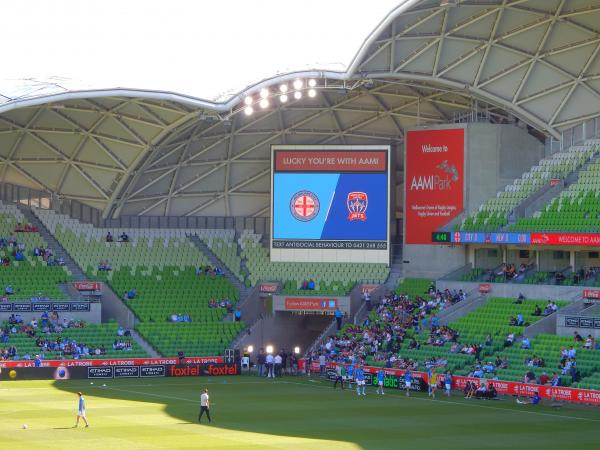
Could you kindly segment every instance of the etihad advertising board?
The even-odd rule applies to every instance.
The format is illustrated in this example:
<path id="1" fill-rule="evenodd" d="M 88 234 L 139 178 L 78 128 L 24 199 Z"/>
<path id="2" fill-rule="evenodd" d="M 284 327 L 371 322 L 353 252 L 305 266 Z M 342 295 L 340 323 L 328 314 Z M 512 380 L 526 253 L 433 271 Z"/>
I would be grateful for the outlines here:
<path id="1" fill-rule="evenodd" d="M 272 146 L 272 219 L 271 260 L 278 261 L 389 262 L 389 224 L 390 180 L 389 176 L 390 146 Z"/>
<path id="2" fill-rule="evenodd" d="M 464 207 L 464 128 L 451 129 L 421 130 L 408 131 L 406 137 L 405 160 L 405 235 L 404 239 L 406 244 L 431 244 L 433 232 L 444 226 L 461 213 Z"/>

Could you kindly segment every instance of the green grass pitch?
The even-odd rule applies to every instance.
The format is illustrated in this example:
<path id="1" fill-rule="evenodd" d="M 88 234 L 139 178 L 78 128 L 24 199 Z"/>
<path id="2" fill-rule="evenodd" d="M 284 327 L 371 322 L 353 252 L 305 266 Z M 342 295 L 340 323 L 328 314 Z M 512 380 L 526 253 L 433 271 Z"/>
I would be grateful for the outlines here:
<path id="1" fill-rule="evenodd" d="M 373 387 L 368 388 L 368 396 L 359 398 L 354 391 L 334 391 L 328 381 L 289 377 L 273 381 L 250 376 L 223 378 L 180 378 L 121 380 L 107 380 L 105 389 L 102 380 L 91 382 L 82 380 L 59 381 L 7 381 L 0 383 L 0 441 L 5 449 L 173 449 L 182 448 L 307 449 L 311 448 L 370 449 L 505 449 L 600 448 L 600 408 L 567 404 L 558 410 L 544 404 L 538 407 L 517 405 L 511 397 L 500 401 L 465 400 L 456 393 L 454 397 L 431 400 L 425 394 L 417 393 L 407 399 L 402 392 L 388 390 L 384 397 L 376 395 Z M 213 424 L 196 424 L 200 388 L 209 387 L 212 404 Z M 90 428 L 74 428 L 78 389 L 86 395 Z"/>

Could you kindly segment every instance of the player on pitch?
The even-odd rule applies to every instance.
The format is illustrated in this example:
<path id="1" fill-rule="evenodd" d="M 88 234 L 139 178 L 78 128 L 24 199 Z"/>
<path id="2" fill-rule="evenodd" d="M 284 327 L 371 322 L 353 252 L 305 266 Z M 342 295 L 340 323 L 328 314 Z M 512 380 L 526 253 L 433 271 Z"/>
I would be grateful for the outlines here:
<path id="1" fill-rule="evenodd" d="M 84 419 L 83 420 L 85 424 L 85 427 L 89 427 L 89 424 L 86 417 L 85 400 L 84 396 L 83 396 L 82 392 L 78 392 L 79 399 L 78 406 L 78 410 L 76 422 L 74 428 L 77 428 L 79 424 L 80 419 Z"/>
<path id="2" fill-rule="evenodd" d="M 201 422 L 201 418 L 205 412 L 208 419 L 208 422 L 211 423 L 211 419 L 209 410 L 210 408 L 210 403 L 209 399 L 208 390 L 206 387 L 201 395 L 201 401 L 200 410 L 198 418 L 198 422 L 200 423 Z"/>

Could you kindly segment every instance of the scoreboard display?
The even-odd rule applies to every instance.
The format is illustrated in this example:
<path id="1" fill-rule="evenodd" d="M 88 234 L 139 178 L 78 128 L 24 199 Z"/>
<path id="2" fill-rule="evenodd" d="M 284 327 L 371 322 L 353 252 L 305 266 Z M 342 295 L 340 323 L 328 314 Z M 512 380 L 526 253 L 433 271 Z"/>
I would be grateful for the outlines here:
<path id="1" fill-rule="evenodd" d="M 390 146 L 272 146 L 271 261 L 357 262 L 389 263 L 390 159 Z"/>

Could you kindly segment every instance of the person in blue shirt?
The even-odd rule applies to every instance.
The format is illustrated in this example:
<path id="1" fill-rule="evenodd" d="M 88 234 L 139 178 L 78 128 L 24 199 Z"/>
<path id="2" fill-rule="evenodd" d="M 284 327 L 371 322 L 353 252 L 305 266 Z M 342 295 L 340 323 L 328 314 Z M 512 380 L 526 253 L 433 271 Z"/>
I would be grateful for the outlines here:
<path id="1" fill-rule="evenodd" d="M 541 400 L 541 396 L 540 398 L 539 392 L 536 391 L 531 399 L 527 401 L 521 401 L 517 396 L 516 402 L 519 404 L 527 404 L 536 405 L 540 404 Z"/>
<path id="2" fill-rule="evenodd" d="M 352 363 L 348 365 L 346 373 L 347 377 L 347 382 L 349 389 L 352 389 L 352 384 L 354 377 L 354 367 L 353 363 Z"/>
<path id="3" fill-rule="evenodd" d="M 524 318 L 522 314 L 520 313 L 518 313 L 516 319 L 518 327 L 519 326 L 523 326 L 524 324 Z"/>
<path id="4" fill-rule="evenodd" d="M 384 385 L 385 373 L 383 369 L 380 369 L 377 374 L 377 379 L 378 387 L 376 392 L 379 394 L 384 395 L 384 391 L 383 387 Z"/>
<path id="5" fill-rule="evenodd" d="M 338 332 L 341 328 L 342 324 L 343 312 L 337 307 L 335 311 L 335 316 Z"/>
<path id="6" fill-rule="evenodd" d="M 409 397 L 412 383 L 412 374 L 410 370 L 407 370 L 404 375 L 405 385 L 406 392 L 406 396 Z"/>
<path id="7" fill-rule="evenodd" d="M 447 395 L 449 398 L 451 394 L 452 380 L 452 376 L 450 372 L 451 371 L 447 371 L 444 377 L 444 381 L 445 389 Z"/>
<path id="8" fill-rule="evenodd" d="M 85 427 L 89 427 L 89 424 L 86 417 L 85 399 L 82 393 L 83 392 L 78 392 L 79 399 L 78 406 L 78 410 L 76 424 L 74 427 L 77 428 L 79 424 L 80 418 L 83 419 L 84 423 L 85 423 Z"/>
<path id="9" fill-rule="evenodd" d="M 364 369 L 359 365 L 355 370 L 355 376 L 357 387 L 357 393 L 360 397 L 361 393 L 361 387 L 362 389 L 362 395 L 366 397 L 365 388 L 365 382 Z"/>

